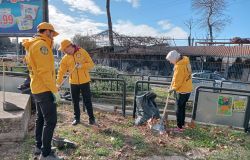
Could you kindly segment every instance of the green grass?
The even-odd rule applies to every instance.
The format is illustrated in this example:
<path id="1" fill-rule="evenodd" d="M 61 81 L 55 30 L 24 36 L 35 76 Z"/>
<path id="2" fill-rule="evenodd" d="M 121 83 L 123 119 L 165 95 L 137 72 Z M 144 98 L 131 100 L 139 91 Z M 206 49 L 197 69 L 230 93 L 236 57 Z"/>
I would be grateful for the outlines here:
<path id="1" fill-rule="evenodd" d="M 186 129 L 183 134 L 170 133 L 169 135 L 153 135 L 147 126 L 137 127 L 133 126 L 134 121 L 132 117 L 128 117 L 124 118 L 120 115 L 96 112 L 96 117 L 101 127 L 94 127 L 86 125 L 88 117 L 84 114 L 81 118 L 82 124 L 75 126 L 71 125 L 70 121 L 73 116 L 72 109 L 67 107 L 61 108 L 59 106 L 58 111 L 60 114 L 57 127 L 55 132 L 55 136 L 69 139 L 77 144 L 77 148 L 73 149 L 63 149 L 58 151 L 59 155 L 62 155 L 68 159 L 72 160 L 77 159 L 118 159 L 121 157 L 125 157 L 125 159 L 138 159 L 145 157 L 156 155 L 161 156 L 177 155 L 186 156 L 188 152 L 195 150 L 206 149 L 206 154 L 199 158 L 212 160 L 215 159 L 240 159 L 245 160 L 250 159 L 250 136 L 242 131 L 238 131 L 223 127 L 214 127 L 198 125 L 192 129 Z M 22 151 L 17 159 L 30 159 L 32 156 L 32 150 L 30 149 L 34 144 L 34 136 L 28 136 L 22 144 Z M 174 128 L 175 122 L 171 121 L 169 126 Z"/>
<path id="2" fill-rule="evenodd" d="M 98 156 L 108 156 L 110 153 L 111 152 L 107 149 L 103 147 L 96 149 L 96 151 L 95 151 Z"/>
<path id="3" fill-rule="evenodd" d="M 191 146 L 196 147 L 202 147 L 215 148 L 216 146 L 216 139 L 214 139 L 214 138 L 210 133 L 208 129 L 200 127 L 196 127 L 198 128 L 187 130 L 185 131 L 185 135 L 191 138 L 193 140 L 189 142 Z"/>
<path id="4" fill-rule="evenodd" d="M 34 138 L 32 136 L 28 135 L 29 136 L 26 136 L 21 146 L 21 150 L 22 150 L 21 154 L 18 155 L 17 159 L 20 160 L 27 160 L 32 159 L 33 148 L 30 146 L 33 146 L 35 142 Z"/>
<path id="5" fill-rule="evenodd" d="M 206 148 L 210 150 L 211 152 L 212 153 L 207 156 L 206 155 L 206 159 L 213 160 L 218 160 L 216 159 L 225 160 L 229 160 L 227 159 L 234 160 L 249 160 L 250 158 L 250 135 L 245 133 L 242 131 L 233 130 L 229 128 L 225 127 L 211 127 L 198 125 L 196 128 L 192 129 L 188 129 L 184 131 L 183 137 L 188 137 L 189 140 L 182 144 L 185 146 L 187 152 L 188 151 L 194 148 Z"/>
<path id="6" fill-rule="evenodd" d="M 243 148 L 239 146 L 237 147 L 230 147 L 222 151 L 218 152 L 216 152 L 216 151 L 207 157 L 208 160 L 229 160 L 227 159 L 234 160 L 249 160 L 250 158 L 250 153 L 248 149 L 248 151 L 243 149 Z"/>
<path id="7" fill-rule="evenodd" d="M 192 147 L 207 147 L 205 148 L 215 149 L 219 146 L 228 146 L 241 145 L 245 147 L 248 151 L 250 149 L 249 146 L 249 142 L 250 140 L 245 140 L 249 138 L 249 136 L 248 135 L 241 131 L 235 131 L 228 128 L 218 127 L 208 127 L 200 126 L 200 125 L 193 129 L 189 129 L 184 132 L 184 135 L 189 137 L 191 139 L 189 143 Z"/>

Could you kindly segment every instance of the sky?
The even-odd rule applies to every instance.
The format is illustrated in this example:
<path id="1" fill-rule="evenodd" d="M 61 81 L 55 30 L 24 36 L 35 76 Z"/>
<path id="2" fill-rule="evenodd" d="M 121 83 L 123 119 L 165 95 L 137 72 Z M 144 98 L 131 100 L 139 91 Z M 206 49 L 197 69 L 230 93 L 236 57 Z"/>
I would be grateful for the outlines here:
<path id="1" fill-rule="evenodd" d="M 199 12 L 192 9 L 191 0 L 110 0 L 112 21 L 114 31 L 123 34 L 133 36 L 145 36 L 168 37 L 178 39 L 186 39 L 189 33 L 189 29 L 185 24 L 185 22 L 192 18 L 194 21 L 194 27 L 192 31 L 193 38 L 204 38 L 207 36 L 207 32 L 206 28 L 201 28 L 198 24 Z M 76 34 L 89 35 L 98 33 L 107 29 L 106 0 L 49 0 L 49 21 L 53 24 L 60 34 L 54 41 L 59 42 L 63 39 L 71 39 Z M 224 13 L 231 18 L 231 23 L 226 26 L 223 31 L 215 34 L 215 38 L 220 39 L 229 39 L 235 37 L 250 38 L 250 20 L 248 16 L 250 16 L 250 0 L 226 0 L 229 2 L 227 9 Z"/>

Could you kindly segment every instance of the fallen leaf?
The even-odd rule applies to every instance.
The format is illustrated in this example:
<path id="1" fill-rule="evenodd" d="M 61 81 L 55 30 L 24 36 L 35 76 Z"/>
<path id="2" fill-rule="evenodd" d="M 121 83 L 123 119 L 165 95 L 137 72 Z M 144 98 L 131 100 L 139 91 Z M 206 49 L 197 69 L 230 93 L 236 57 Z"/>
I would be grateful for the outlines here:
<path id="1" fill-rule="evenodd" d="M 118 158 L 120 158 L 122 154 L 122 152 L 118 151 L 115 152 L 115 157 Z"/>
<path id="2" fill-rule="evenodd" d="M 166 144 L 166 142 L 161 139 L 159 139 L 158 142 L 159 145 L 162 146 Z"/>
<path id="3" fill-rule="evenodd" d="M 111 137 L 110 140 L 113 141 L 116 139 L 113 137 Z"/>
<path id="4" fill-rule="evenodd" d="M 191 137 L 187 136 L 186 135 L 185 139 L 189 140 L 193 139 Z"/>

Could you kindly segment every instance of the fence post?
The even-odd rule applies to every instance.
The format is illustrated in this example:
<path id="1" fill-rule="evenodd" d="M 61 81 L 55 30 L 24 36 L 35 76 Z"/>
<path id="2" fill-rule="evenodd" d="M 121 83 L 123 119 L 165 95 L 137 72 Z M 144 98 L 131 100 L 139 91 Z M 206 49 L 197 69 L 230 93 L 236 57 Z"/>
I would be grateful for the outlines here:
<path id="1" fill-rule="evenodd" d="M 118 81 L 117 81 L 116 86 L 116 91 L 118 91 Z M 119 76 L 119 72 L 116 76 L 117 80 L 118 78 Z"/>
<path id="2" fill-rule="evenodd" d="M 121 81 L 123 82 L 123 115 L 125 118 L 126 114 L 126 84 L 125 80 Z M 117 82 L 118 84 L 118 81 Z"/>
<path id="3" fill-rule="evenodd" d="M 148 82 L 148 92 L 150 88 L 150 84 Z M 150 77 L 152 76 L 148 76 L 148 81 L 150 81 Z"/>
<path id="4" fill-rule="evenodd" d="M 141 79 L 143 82 L 144 79 L 143 75 L 141 75 Z M 141 85 L 143 91 L 143 83 Z"/>
<path id="5" fill-rule="evenodd" d="M 139 82 L 138 80 L 135 84 L 134 93 L 134 98 L 133 111 L 133 118 L 135 118 L 136 110 L 136 97 L 138 90 L 137 91 L 137 86 Z"/>
<path id="6" fill-rule="evenodd" d="M 196 88 L 195 93 L 195 97 L 193 105 L 193 111 L 192 116 L 192 120 L 195 120 L 196 116 L 197 107 L 199 94 L 199 90 L 200 86 Z"/>
<path id="7" fill-rule="evenodd" d="M 247 98 L 248 100 L 245 113 L 244 123 L 244 127 L 245 131 L 246 132 L 250 131 L 249 125 L 250 117 L 250 98 L 248 95 Z"/>

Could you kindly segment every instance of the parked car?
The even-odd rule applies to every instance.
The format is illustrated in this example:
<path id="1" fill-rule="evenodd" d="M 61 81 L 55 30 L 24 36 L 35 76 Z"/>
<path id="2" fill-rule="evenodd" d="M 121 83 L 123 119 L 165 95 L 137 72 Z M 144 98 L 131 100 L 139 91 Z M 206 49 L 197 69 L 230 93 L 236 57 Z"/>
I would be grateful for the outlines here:
<path id="1" fill-rule="evenodd" d="M 206 72 L 196 72 L 192 74 L 192 78 L 200 78 L 212 80 L 216 80 L 221 81 L 226 80 L 221 74 L 214 72 L 204 71 Z"/>
<path id="2" fill-rule="evenodd" d="M 208 86 L 212 86 L 210 85 L 208 84 L 212 84 L 213 87 L 220 87 L 222 81 L 225 80 L 226 80 L 221 74 L 214 72 L 208 71 L 204 71 L 202 72 L 196 72 L 192 74 L 193 83 L 201 83 L 202 85 L 207 84 Z M 202 79 L 207 79 L 207 81 L 205 80 L 199 80 Z M 209 81 L 212 80 L 214 81 Z"/>

